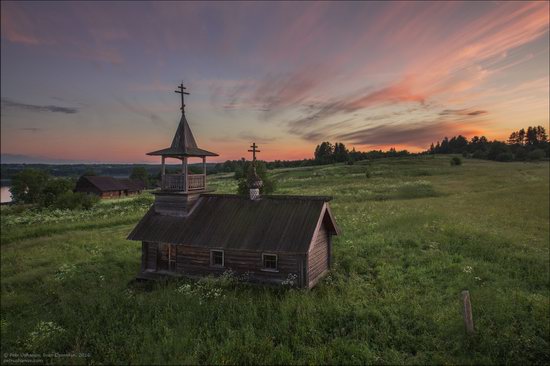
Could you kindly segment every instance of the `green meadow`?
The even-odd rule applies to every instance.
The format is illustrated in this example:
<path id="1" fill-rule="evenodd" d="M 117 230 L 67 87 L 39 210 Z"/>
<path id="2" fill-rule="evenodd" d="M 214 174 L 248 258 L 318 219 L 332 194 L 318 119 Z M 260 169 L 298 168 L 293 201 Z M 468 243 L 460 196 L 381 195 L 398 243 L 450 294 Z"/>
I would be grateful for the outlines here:
<path id="1" fill-rule="evenodd" d="M 332 195 L 331 207 L 343 234 L 333 241 L 333 271 L 311 291 L 240 284 L 233 275 L 194 281 L 183 279 L 154 284 L 136 284 L 132 281 L 140 266 L 141 244 L 124 239 L 152 202 L 150 195 L 130 200 L 103 202 L 88 212 L 48 211 L 39 212 L 13 207 L 1 207 L 1 353 L 44 353 L 44 362 L 62 364 L 376 364 L 550 364 L 549 235 L 549 163 L 499 163 L 491 161 L 467 159 L 459 166 L 450 166 L 450 156 L 427 156 L 360 161 L 354 165 L 339 165 L 273 170 L 279 194 Z M 465 334 L 460 293 L 469 289 L 476 332 L 472 335 Z M 209 177 L 209 186 L 223 193 L 235 193 L 237 184 L 229 173 Z M 54 352 L 78 354 L 72 357 L 54 356 Z"/>

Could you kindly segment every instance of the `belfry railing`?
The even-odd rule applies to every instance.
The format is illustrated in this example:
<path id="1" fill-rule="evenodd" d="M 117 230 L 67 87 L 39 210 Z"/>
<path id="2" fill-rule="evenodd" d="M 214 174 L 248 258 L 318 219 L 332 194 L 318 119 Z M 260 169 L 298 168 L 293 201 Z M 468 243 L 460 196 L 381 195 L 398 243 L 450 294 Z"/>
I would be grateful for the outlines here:
<path id="1" fill-rule="evenodd" d="M 166 174 L 162 176 L 161 187 L 163 190 L 170 191 L 177 191 L 184 192 L 191 191 L 204 190 L 206 186 L 206 180 L 204 174 L 191 174 L 187 175 L 187 183 L 185 174 Z"/>

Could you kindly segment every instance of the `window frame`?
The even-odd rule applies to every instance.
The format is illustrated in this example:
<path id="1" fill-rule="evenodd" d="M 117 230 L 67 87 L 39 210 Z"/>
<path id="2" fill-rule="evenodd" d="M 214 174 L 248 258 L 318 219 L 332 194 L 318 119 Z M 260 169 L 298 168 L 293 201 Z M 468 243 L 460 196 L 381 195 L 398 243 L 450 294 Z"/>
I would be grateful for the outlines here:
<path id="1" fill-rule="evenodd" d="M 262 253 L 262 271 L 271 272 L 279 272 L 278 265 L 278 255 L 274 253 Z M 275 257 L 275 268 L 269 268 L 265 266 L 265 260 L 267 256 L 274 257 Z"/>
<path id="2" fill-rule="evenodd" d="M 225 255 L 224 250 L 218 249 L 211 249 L 210 252 L 210 266 L 212 267 L 221 268 L 225 267 Z M 214 253 L 217 252 L 218 252 L 222 254 L 222 265 L 214 263 Z"/>

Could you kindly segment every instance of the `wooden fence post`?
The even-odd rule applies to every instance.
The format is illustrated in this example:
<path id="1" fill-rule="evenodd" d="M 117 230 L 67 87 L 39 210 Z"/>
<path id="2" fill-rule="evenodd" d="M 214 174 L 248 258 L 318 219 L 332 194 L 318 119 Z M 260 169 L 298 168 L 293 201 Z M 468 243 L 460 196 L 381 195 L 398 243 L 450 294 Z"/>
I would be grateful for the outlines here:
<path id="1" fill-rule="evenodd" d="M 462 290 L 463 313 L 465 327 L 466 331 L 468 334 L 472 334 L 476 331 L 474 331 L 474 326 L 470 299 L 470 295 L 468 290 L 464 290 L 463 292 Z"/>

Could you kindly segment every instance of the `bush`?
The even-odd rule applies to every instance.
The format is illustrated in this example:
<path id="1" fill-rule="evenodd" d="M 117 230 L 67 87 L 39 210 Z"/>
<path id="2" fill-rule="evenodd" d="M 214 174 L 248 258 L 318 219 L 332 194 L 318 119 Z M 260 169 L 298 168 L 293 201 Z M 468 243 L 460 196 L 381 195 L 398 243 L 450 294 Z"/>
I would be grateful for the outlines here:
<path id="1" fill-rule="evenodd" d="M 72 191 L 68 191 L 58 196 L 53 206 L 59 209 L 72 209 L 70 210 L 79 209 L 84 209 L 89 210 L 99 201 L 99 197 L 92 195 L 88 195 L 84 193 L 73 193 Z"/>
<path id="2" fill-rule="evenodd" d="M 100 200 L 99 196 L 91 194 L 82 194 L 82 208 L 86 210 L 90 210 L 93 206 L 99 202 Z"/>
<path id="3" fill-rule="evenodd" d="M 63 193 L 58 196 L 53 204 L 54 207 L 61 209 L 74 209 L 79 208 L 81 207 L 81 203 L 79 199 L 78 194 L 76 194 L 71 191 L 66 191 L 68 192 Z"/>
<path id="4" fill-rule="evenodd" d="M 438 196 L 430 181 L 420 180 L 422 181 L 406 182 L 397 188 L 397 197 L 403 199 L 408 199 Z"/>
<path id="5" fill-rule="evenodd" d="M 540 149 L 536 149 L 532 151 L 530 151 L 527 155 L 527 159 L 530 160 L 534 161 L 543 159 L 545 156 L 546 155 L 544 150 Z"/>
<path id="6" fill-rule="evenodd" d="M 276 182 L 268 178 L 267 180 L 262 180 L 263 184 L 261 188 L 260 189 L 260 194 L 269 194 L 273 193 L 276 189 Z M 241 195 L 248 195 L 249 193 L 249 189 L 248 184 L 246 179 L 241 179 L 238 184 L 238 186 L 237 193 Z"/>
<path id="7" fill-rule="evenodd" d="M 462 164 L 462 160 L 458 157 L 453 157 L 450 162 L 450 165 L 453 166 L 458 166 Z"/>
<path id="8" fill-rule="evenodd" d="M 46 182 L 42 192 L 40 203 L 42 206 L 47 207 L 52 206 L 60 195 L 66 192 L 72 191 L 75 185 L 73 181 L 65 178 L 59 178 L 55 179 L 50 179 Z"/>
<path id="9" fill-rule="evenodd" d="M 256 168 L 256 173 L 261 179 L 263 184 L 260 188 L 260 194 L 269 194 L 274 192 L 276 188 L 276 183 L 268 176 L 267 171 L 262 161 Z M 249 191 L 248 182 L 253 176 L 253 165 L 248 163 L 247 172 L 247 176 L 240 179 L 238 184 L 237 193 L 241 195 L 248 195 Z"/>
<path id="10" fill-rule="evenodd" d="M 506 162 L 513 161 L 513 154 L 509 152 L 502 152 L 497 155 L 495 160 L 501 162 Z"/>
<path id="11" fill-rule="evenodd" d="M 482 150 L 477 150 L 472 154 L 472 158 L 479 159 L 487 159 L 488 157 L 488 155 L 486 151 Z"/>
<path id="12" fill-rule="evenodd" d="M 515 160 L 517 160 L 521 161 L 526 160 L 527 156 L 527 152 L 524 148 L 520 147 L 519 147 L 515 150 L 514 154 Z"/>
<path id="13" fill-rule="evenodd" d="M 487 156 L 489 160 L 504 161 L 510 161 L 508 160 L 499 160 L 499 156 L 502 154 L 509 154 L 510 158 L 510 160 L 513 160 L 513 156 L 510 151 L 509 147 L 504 143 L 499 141 L 494 141 L 491 145 L 489 149 L 488 156 Z M 507 157 L 509 156 L 501 156 L 505 159 L 509 158 Z"/>

